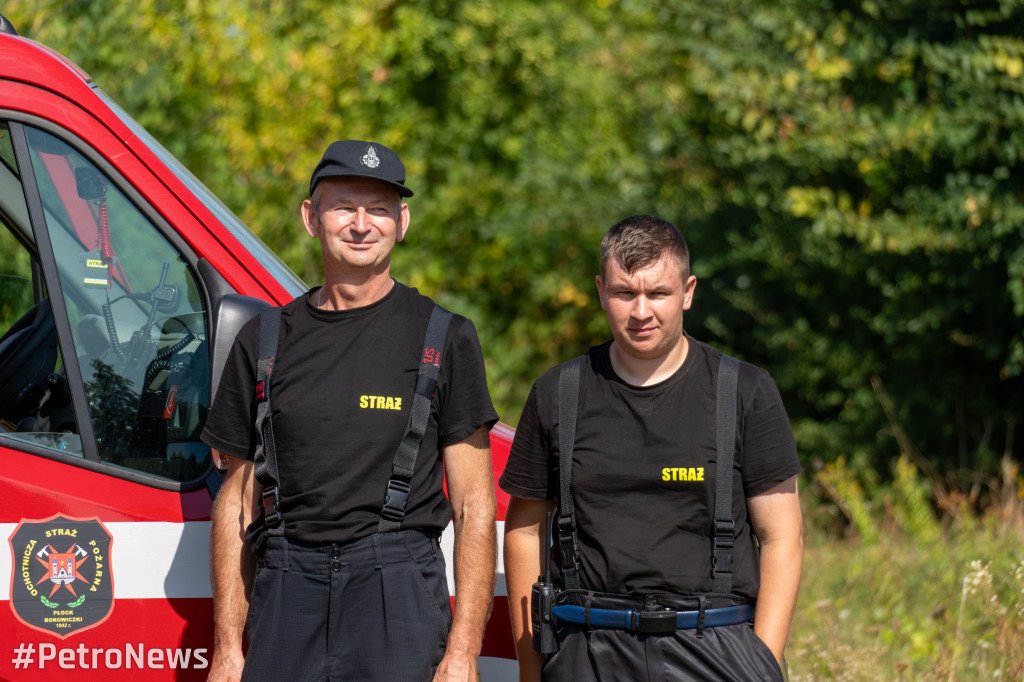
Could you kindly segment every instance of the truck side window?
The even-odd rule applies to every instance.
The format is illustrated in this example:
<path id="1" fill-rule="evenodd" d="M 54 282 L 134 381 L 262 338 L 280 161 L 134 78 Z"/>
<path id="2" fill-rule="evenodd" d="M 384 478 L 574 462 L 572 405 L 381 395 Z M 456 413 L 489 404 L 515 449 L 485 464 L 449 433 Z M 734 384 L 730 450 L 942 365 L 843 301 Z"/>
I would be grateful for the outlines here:
<path id="1" fill-rule="evenodd" d="M 45 131 L 25 126 L 33 172 L 43 206 L 48 235 L 54 254 L 61 292 L 71 325 L 71 348 L 62 348 L 64 363 L 77 363 L 83 378 L 89 414 L 101 461 L 177 481 L 195 480 L 208 470 L 210 451 L 199 439 L 209 402 L 209 357 L 204 299 L 185 258 L 102 170 L 69 145 Z M 58 291 L 54 282 L 47 288 Z"/>
<path id="2" fill-rule="evenodd" d="M 59 382 L 57 338 L 49 303 L 45 296 L 40 269 L 30 250 L 31 236 L 28 213 L 8 127 L 0 121 L 0 433 L 11 433 L 14 437 L 65 450 L 71 442 L 66 435 L 59 435 L 62 431 L 75 432 L 73 411 L 59 395 L 52 401 L 51 382 Z"/>

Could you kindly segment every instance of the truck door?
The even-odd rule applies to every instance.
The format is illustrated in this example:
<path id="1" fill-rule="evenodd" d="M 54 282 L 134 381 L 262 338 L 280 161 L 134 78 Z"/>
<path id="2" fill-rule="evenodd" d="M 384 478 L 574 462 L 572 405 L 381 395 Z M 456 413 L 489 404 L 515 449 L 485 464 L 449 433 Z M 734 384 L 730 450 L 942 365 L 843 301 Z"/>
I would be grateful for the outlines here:
<path id="1" fill-rule="evenodd" d="M 0 557 L 0 612 L 0 640 L 7 649 L 0 658 L 0 675 L 20 680 L 51 679 L 68 671 L 102 670 L 103 679 L 205 679 L 212 622 L 207 556 L 211 492 L 206 485 L 217 480 L 208 448 L 198 439 L 210 401 L 209 297 L 197 272 L 198 256 L 134 187 L 84 141 L 46 121 L 0 119 L 0 455 L 5 473 L 0 480 L 0 535 L 9 542 Z"/>

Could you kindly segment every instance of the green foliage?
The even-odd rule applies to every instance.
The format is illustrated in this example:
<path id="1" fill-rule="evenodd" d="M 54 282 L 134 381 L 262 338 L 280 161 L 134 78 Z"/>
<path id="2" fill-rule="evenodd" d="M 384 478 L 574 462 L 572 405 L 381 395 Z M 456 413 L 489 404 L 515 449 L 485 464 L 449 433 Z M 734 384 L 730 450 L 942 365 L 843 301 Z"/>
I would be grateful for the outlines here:
<path id="1" fill-rule="evenodd" d="M 896 461 L 892 491 L 892 512 L 897 522 L 897 530 L 903 534 L 924 543 L 934 542 L 939 539 L 941 528 L 933 512 L 931 504 L 932 497 L 930 487 L 920 475 L 917 468 L 904 454 Z"/>
<path id="2" fill-rule="evenodd" d="M 71 56 L 217 193 L 308 282 L 320 280 L 320 255 L 297 219 L 311 169 L 328 141 L 342 137 L 379 139 L 407 160 L 414 225 L 395 256 L 395 275 L 476 321 L 483 342 L 494 400 L 504 421 L 514 423 L 534 377 L 608 335 L 593 289 L 600 235 L 617 219 L 638 212 L 659 213 L 682 227 L 690 242 L 700 286 L 686 325 L 691 334 L 771 369 L 783 394 L 806 462 L 814 471 L 840 459 L 862 481 L 900 454 L 932 463 L 942 490 L 976 484 L 975 470 L 996 472 L 1003 455 L 1020 458 L 1014 429 L 1024 411 L 1024 211 L 1020 191 L 1024 173 L 1024 7 L 1012 0 L 965 3 L 843 1 L 748 2 L 437 0 L 275 3 L 97 0 L 16 4 L 4 10 L 20 31 Z"/>
<path id="3" fill-rule="evenodd" d="M 986 10 L 926 2 L 864 3 L 773 2 L 756 4 L 729 2 L 662 5 L 660 16 L 680 37 L 666 48 L 687 74 L 688 96 L 674 120 L 665 123 L 689 168 L 708 174 L 705 204 L 692 231 L 698 253 L 711 251 L 698 274 L 712 282 L 712 296 L 699 301 L 706 329 L 738 352 L 773 369 L 806 452 L 827 461 L 846 453 L 854 463 L 879 469 L 894 454 L 920 452 L 953 478 L 958 470 L 994 469 L 1004 449 L 1012 453 L 1013 429 L 1022 408 L 1021 258 L 1024 254 L 1024 207 L 1020 204 L 1023 14 L 1017 2 L 986 2 Z M 685 180 L 674 185 L 692 196 Z"/>
<path id="4" fill-rule="evenodd" d="M 876 518 L 877 514 L 871 514 L 871 507 L 874 503 L 868 497 L 863 486 L 847 465 L 845 457 L 840 456 L 836 461 L 826 464 L 824 468 L 815 478 L 815 482 L 822 487 L 829 498 L 836 503 L 842 512 L 847 516 L 859 535 L 868 543 L 877 542 L 879 535 Z"/>
<path id="5" fill-rule="evenodd" d="M 28 255 L 10 230 L 5 227 L 0 227 L 0 336 L 24 315 L 34 304 L 33 298 L 31 268 Z M 4 124 L 0 129 L 0 162 L 10 168 L 15 168 L 12 145 L 8 128 Z M 18 215 L 20 207 L 8 206 L 3 209 Z M 28 211 L 21 207 L 21 211 Z"/>

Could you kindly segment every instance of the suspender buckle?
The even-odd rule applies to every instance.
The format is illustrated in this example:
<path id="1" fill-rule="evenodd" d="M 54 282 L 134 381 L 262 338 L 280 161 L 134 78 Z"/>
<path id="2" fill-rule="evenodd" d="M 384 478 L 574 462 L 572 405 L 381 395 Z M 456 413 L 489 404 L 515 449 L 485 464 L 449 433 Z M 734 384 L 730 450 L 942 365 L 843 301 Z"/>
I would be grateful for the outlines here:
<path id="1" fill-rule="evenodd" d="M 279 490 L 278 486 L 272 486 L 263 489 L 262 494 L 262 503 L 264 511 L 264 517 L 267 526 L 273 528 L 281 524 L 282 518 L 280 511 L 279 498 Z"/>
<path id="2" fill-rule="evenodd" d="M 735 524 L 732 519 L 715 519 L 715 527 L 712 566 L 715 574 L 732 572 L 732 550 L 734 546 L 734 532 Z"/>
<path id="3" fill-rule="evenodd" d="M 574 515 L 559 516 L 557 523 L 558 525 L 558 542 L 562 560 L 562 567 L 571 567 L 579 572 L 579 557 L 578 538 Z"/>
<path id="4" fill-rule="evenodd" d="M 715 546 L 719 548 L 726 548 L 731 549 L 734 545 L 735 522 L 731 519 L 716 519 L 714 535 Z"/>
<path id="5" fill-rule="evenodd" d="M 388 482 L 384 506 L 381 511 L 381 516 L 390 521 L 401 522 L 404 517 L 405 510 L 409 494 L 411 487 L 409 482 L 394 478 L 391 478 Z"/>

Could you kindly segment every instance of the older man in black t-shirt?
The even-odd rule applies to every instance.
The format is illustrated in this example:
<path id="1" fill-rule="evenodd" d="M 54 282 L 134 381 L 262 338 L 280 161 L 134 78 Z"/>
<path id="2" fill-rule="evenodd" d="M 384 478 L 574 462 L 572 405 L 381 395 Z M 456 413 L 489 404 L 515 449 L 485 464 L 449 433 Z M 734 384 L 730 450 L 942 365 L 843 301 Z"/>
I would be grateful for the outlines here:
<path id="1" fill-rule="evenodd" d="M 228 468 L 213 511 L 211 550 L 215 624 L 215 648 L 209 680 L 442 680 L 475 681 L 485 621 L 493 598 L 495 550 L 495 508 L 487 432 L 497 419 L 488 394 L 481 350 L 472 321 L 453 315 L 442 344 L 424 347 L 434 302 L 390 278 L 390 257 L 395 244 L 404 238 L 410 222 L 404 166 L 395 153 L 376 143 L 347 140 L 331 144 L 313 173 L 302 215 L 308 234 L 320 241 L 326 282 L 280 309 L 280 338 L 271 365 L 271 415 L 279 474 L 266 484 L 277 506 L 261 504 L 261 481 L 268 481 L 255 424 L 259 398 L 260 320 L 253 320 L 240 331 L 229 356 L 203 436 Z M 454 520 L 457 605 L 453 616 L 438 535 Z M 418 382 L 420 366 L 439 362 L 440 368 L 433 394 Z M 395 520 L 395 472 L 405 475 L 404 515 Z M 422 428 L 424 434 L 411 462 L 395 454 L 401 444 L 408 455 L 411 432 Z M 427 408 L 413 418 L 414 389 Z M 252 556 L 259 564 L 249 602 Z M 242 634 L 248 620 L 248 650 L 243 660 Z"/>
<path id="2" fill-rule="evenodd" d="M 782 679 L 781 662 L 798 590 L 802 561 L 801 517 L 795 478 L 800 469 L 790 425 L 774 382 L 766 371 L 745 363 L 739 365 L 732 489 L 731 591 L 716 594 L 713 540 L 717 472 L 716 398 L 721 352 L 684 334 L 683 313 L 691 307 L 696 286 L 685 241 L 672 223 L 650 216 L 633 216 L 612 227 L 604 239 L 597 289 L 612 330 L 612 340 L 591 349 L 582 357 L 571 468 L 571 501 L 575 510 L 578 570 L 561 558 L 573 545 L 554 542 L 553 583 L 561 588 L 568 572 L 579 587 L 560 591 L 556 609 L 558 653 L 543 657 L 532 648 L 531 585 L 546 568 L 541 565 L 545 515 L 559 504 L 559 367 L 548 371 L 536 382 L 527 400 L 500 485 L 512 495 L 506 516 L 505 567 L 521 680 L 719 680 Z M 640 626 L 640 612 L 656 626 Z M 665 633 L 666 611 L 675 612 Z"/>

